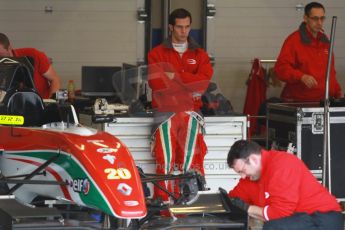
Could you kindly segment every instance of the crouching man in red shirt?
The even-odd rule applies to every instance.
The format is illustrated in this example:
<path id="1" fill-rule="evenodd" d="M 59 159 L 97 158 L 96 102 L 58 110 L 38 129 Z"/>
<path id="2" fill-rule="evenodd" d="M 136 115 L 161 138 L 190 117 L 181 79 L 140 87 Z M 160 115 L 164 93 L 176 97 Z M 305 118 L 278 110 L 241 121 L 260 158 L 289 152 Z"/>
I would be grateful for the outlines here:
<path id="1" fill-rule="evenodd" d="M 335 198 L 316 179 L 302 161 L 295 156 L 286 152 L 276 151 L 267 151 L 261 148 L 257 143 L 243 140 L 238 140 L 230 149 L 227 160 L 228 165 L 242 177 L 236 187 L 229 193 L 232 203 L 242 209 L 248 212 L 248 216 L 265 221 L 263 230 L 344 230 L 344 221 L 339 204 Z"/>

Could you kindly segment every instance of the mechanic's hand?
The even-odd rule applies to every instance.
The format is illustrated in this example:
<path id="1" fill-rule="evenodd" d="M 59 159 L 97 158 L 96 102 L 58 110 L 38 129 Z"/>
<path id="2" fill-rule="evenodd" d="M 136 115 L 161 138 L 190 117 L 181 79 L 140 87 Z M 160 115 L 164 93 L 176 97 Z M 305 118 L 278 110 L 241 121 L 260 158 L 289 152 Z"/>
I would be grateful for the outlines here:
<path id="1" fill-rule="evenodd" d="M 306 74 L 304 74 L 301 79 L 302 82 L 309 88 L 314 88 L 318 84 L 314 77 L 310 75 Z"/>
<path id="2" fill-rule="evenodd" d="M 248 204 L 241 199 L 239 198 L 230 198 L 232 204 L 242 210 L 246 212 L 247 212 L 249 208 L 249 204 Z"/>

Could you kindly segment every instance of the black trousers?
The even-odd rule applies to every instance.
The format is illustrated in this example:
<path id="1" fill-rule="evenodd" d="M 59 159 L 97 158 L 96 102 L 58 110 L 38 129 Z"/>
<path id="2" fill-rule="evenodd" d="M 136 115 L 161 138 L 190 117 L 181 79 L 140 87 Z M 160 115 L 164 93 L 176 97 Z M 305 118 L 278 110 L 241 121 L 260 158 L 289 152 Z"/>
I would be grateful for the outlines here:
<path id="1" fill-rule="evenodd" d="M 306 213 L 297 213 L 289 217 L 287 217 L 265 222 L 264 227 L 263 225 L 263 230 L 344 230 L 344 217 L 342 213 L 338 212 L 330 212 L 324 213 L 316 212 L 310 215 Z"/>

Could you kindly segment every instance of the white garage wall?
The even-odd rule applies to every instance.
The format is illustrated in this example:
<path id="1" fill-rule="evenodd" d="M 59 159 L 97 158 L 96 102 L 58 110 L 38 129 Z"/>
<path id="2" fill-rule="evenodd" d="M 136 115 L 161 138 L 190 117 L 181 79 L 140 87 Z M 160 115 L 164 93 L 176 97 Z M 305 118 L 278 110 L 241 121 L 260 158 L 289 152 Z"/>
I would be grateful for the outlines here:
<path id="1" fill-rule="evenodd" d="M 138 47 L 138 40 L 144 39 L 136 18 L 137 4 L 142 0 L 0 0 L 0 31 L 7 34 L 15 47 L 35 47 L 44 51 L 52 58 L 54 67 L 62 79 L 64 88 L 66 86 L 68 79 L 74 79 L 80 88 L 81 65 L 95 65 L 114 66 L 119 65 L 123 62 L 135 63 L 142 47 Z M 299 3 L 305 4 L 309 1 L 301 0 L 208 0 L 216 5 L 217 13 L 214 22 L 214 28 L 208 28 L 213 32 L 212 53 L 216 57 L 215 74 L 215 79 L 219 84 L 221 90 L 232 102 L 236 111 L 241 112 L 244 102 L 246 90 L 245 82 L 251 67 L 251 60 L 256 57 L 263 59 L 276 59 L 285 37 L 299 27 L 304 11 L 296 11 L 295 6 Z M 326 32 L 330 34 L 331 18 L 332 14 L 338 16 L 335 45 L 336 67 L 341 85 L 345 90 L 345 0 L 323 0 L 328 18 L 326 22 Z M 52 6 L 53 13 L 45 13 L 44 6 Z"/>
<path id="2" fill-rule="evenodd" d="M 229 98 L 238 112 L 242 111 L 246 93 L 246 87 L 245 83 L 251 68 L 251 61 L 256 57 L 262 59 L 276 59 L 285 38 L 292 32 L 297 29 L 302 20 L 304 11 L 296 11 L 295 6 L 299 3 L 306 4 L 310 1 L 290 0 L 244 0 L 240 1 L 232 0 L 214 0 L 217 11 L 215 19 L 215 29 L 214 49 L 216 61 L 215 71 L 217 80 L 223 93 Z M 327 19 L 325 22 L 325 32 L 330 35 L 332 16 L 338 16 L 335 43 L 335 47 L 336 67 L 340 83 L 345 90 L 345 0 L 329 0 L 327 1 L 320 1 L 326 8 Z M 278 90 L 269 90 L 270 95 L 279 95 Z"/>
<path id="3" fill-rule="evenodd" d="M 80 87 L 81 65 L 115 66 L 121 65 L 123 62 L 136 63 L 137 59 L 137 26 L 136 13 L 138 0 L 0 0 L 0 31 L 8 35 L 14 47 L 34 47 L 43 51 L 52 59 L 53 65 L 61 78 L 64 88 L 66 86 L 68 79 L 74 79 L 78 88 Z M 44 10 L 46 6 L 51 6 L 54 11 L 47 14 Z"/>

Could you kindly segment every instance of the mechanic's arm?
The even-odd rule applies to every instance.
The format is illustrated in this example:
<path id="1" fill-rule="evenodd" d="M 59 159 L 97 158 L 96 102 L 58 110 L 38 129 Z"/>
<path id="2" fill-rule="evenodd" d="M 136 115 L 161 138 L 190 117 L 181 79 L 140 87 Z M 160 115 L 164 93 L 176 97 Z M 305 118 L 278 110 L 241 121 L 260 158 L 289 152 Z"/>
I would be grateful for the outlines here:
<path id="1" fill-rule="evenodd" d="M 245 179 L 241 178 L 239 182 L 235 187 L 235 188 L 228 193 L 229 197 L 233 205 L 234 205 L 247 212 L 249 216 L 259 220 L 264 221 L 263 212 L 263 208 L 257 206 L 260 199 L 260 195 L 259 192 L 260 190 L 257 183 L 253 182 L 248 179 Z"/>
<path id="2" fill-rule="evenodd" d="M 182 82 L 187 86 L 188 86 L 189 90 L 193 92 L 197 92 L 201 94 L 205 92 L 213 75 L 213 69 L 208 55 L 205 51 L 201 50 L 199 50 L 199 55 L 200 57 L 198 61 L 197 59 L 199 65 L 197 70 L 196 73 L 183 72 L 179 72 L 180 77 Z"/>
<path id="3" fill-rule="evenodd" d="M 332 57 L 331 72 L 331 76 L 334 75 L 335 77 L 335 85 L 333 86 L 334 88 L 335 96 L 333 97 L 338 98 L 339 98 L 343 97 L 342 90 L 340 85 L 338 81 L 336 75 L 337 77 L 337 74 L 334 67 L 334 54 L 333 52 Z"/>
<path id="4" fill-rule="evenodd" d="M 48 79 L 50 85 L 49 90 L 49 98 L 57 91 L 59 90 L 61 86 L 60 79 L 56 72 L 52 66 L 51 64 L 47 71 L 43 74 L 44 77 Z"/>
<path id="5" fill-rule="evenodd" d="M 245 212 L 249 215 L 249 216 L 262 221 L 266 221 L 265 220 L 263 213 L 264 209 L 258 206 L 254 205 L 250 205 L 239 197 L 232 197 L 234 198 L 229 198 L 232 205 L 233 205 Z"/>
<path id="6" fill-rule="evenodd" d="M 263 208 L 253 205 L 250 205 L 247 212 L 249 216 L 262 221 L 265 221 L 265 219 L 263 215 Z"/>
<path id="7" fill-rule="evenodd" d="M 162 59 L 158 53 L 153 50 L 151 50 L 148 55 L 148 72 L 149 70 L 148 78 L 148 82 L 150 87 L 153 91 L 157 92 L 161 90 L 165 90 L 169 88 L 169 81 L 173 80 L 174 75 L 169 75 L 168 77 L 167 73 L 170 72 L 166 69 L 172 69 L 172 66 L 168 63 L 163 62 Z"/>
<path id="8" fill-rule="evenodd" d="M 228 195 L 230 199 L 238 197 L 239 198 L 245 202 L 249 204 L 259 205 L 257 203 L 260 199 L 260 195 L 258 191 L 260 190 L 258 184 L 252 181 L 251 181 L 247 178 L 241 178 L 237 184 L 233 189 L 229 191 Z"/>
<path id="9" fill-rule="evenodd" d="M 263 208 L 262 215 L 266 221 L 279 218 L 290 216 L 294 213 L 300 198 L 300 193 L 299 186 L 301 182 L 302 175 L 302 165 L 291 164 L 287 167 L 281 168 L 279 165 L 275 166 L 278 169 L 273 170 L 274 172 L 271 176 L 269 182 L 267 186 L 267 190 L 268 197 Z"/>
<path id="10" fill-rule="evenodd" d="M 305 74 L 305 73 L 298 69 L 298 62 L 296 58 L 297 52 L 294 47 L 295 47 L 295 45 L 292 40 L 286 39 L 282 47 L 276 63 L 274 69 L 275 72 L 279 80 L 289 83 L 296 83 L 296 82 L 305 80 L 305 81 L 309 81 L 309 78 L 308 79 L 304 79 L 302 80 L 302 78 Z"/>
<path id="11" fill-rule="evenodd" d="M 314 77 L 310 75 L 306 74 L 305 74 L 301 77 L 301 81 L 309 88 L 313 88 L 316 87 L 318 83 Z"/>
<path id="12" fill-rule="evenodd" d="M 187 84 L 190 83 L 201 81 L 209 81 L 212 77 L 213 73 L 213 69 L 208 56 L 205 55 L 207 55 L 206 52 L 202 58 L 201 58 L 200 62 L 199 67 L 196 73 L 182 72 L 178 73 L 183 77 L 181 77 L 183 82 Z"/>
<path id="13" fill-rule="evenodd" d="M 148 81 L 149 85 L 153 92 L 153 94 L 159 95 L 160 94 L 168 94 L 173 95 L 181 93 L 186 93 L 186 89 L 188 91 L 180 81 L 179 76 L 175 72 L 174 66 L 170 63 L 164 62 L 159 54 L 153 50 L 149 52 L 148 57 L 148 72 L 149 70 Z"/>

